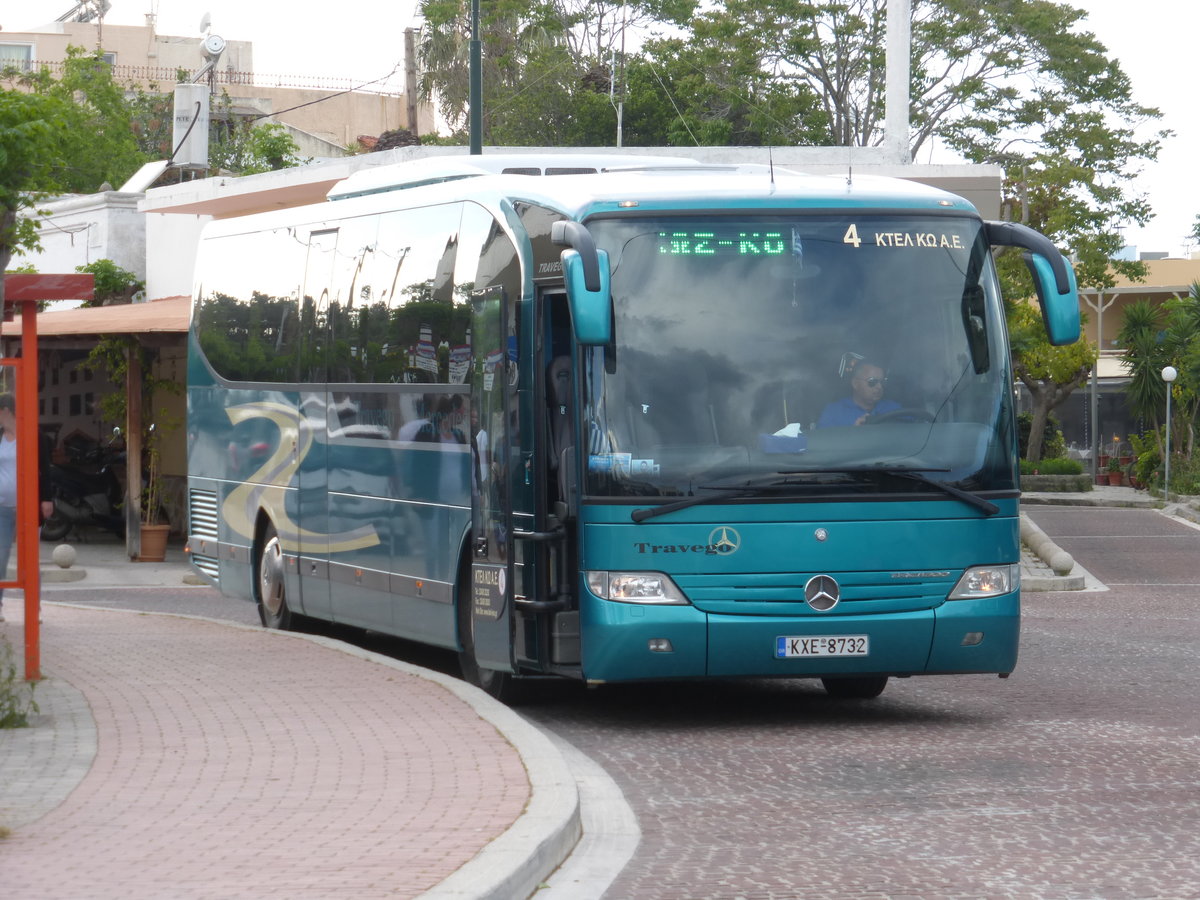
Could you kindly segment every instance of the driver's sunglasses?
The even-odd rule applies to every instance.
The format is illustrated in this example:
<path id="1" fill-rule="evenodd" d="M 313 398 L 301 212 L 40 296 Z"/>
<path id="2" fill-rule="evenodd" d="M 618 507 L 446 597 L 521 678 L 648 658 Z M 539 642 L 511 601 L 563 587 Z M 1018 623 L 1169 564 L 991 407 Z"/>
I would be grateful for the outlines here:
<path id="1" fill-rule="evenodd" d="M 882 384 L 885 384 L 887 380 L 886 377 L 870 377 L 863 380 L 868 387 L 873 388 Z"/>

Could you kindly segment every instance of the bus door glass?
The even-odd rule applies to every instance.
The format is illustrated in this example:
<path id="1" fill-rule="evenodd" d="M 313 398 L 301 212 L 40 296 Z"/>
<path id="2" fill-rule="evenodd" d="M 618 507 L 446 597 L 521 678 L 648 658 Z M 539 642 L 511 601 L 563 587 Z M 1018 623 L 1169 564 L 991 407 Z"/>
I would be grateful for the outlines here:
<path id="1" fill-rule="evenodd" d="M 301 607 L 306 614 L 326 618 L 332 613 L 328 572 L 328 545 L 318 537 L 329 533 L 327 498 L 328 452 L 326 416 L 327 394 L 327 338 L 331 279 L 336 259 L 337 229 L 312 230 L 307 237 L 308 251 L 301 297 L 302 320 L 311 316 L 315 326 L 306 340 L 311 341 L 307 369 L 301 372 L 298 417 L 300 431 L 298 451 L 301 455 L 296 476 L 298 489 L 297 512 Z"/>
<path id="2" fill-rule="evenodd" d="M 512 427 L 518 412 L 514 397 L 510 398 L 510 382 L 515 386 L 516 361 L 509 352 L 510 334 L 504 291 L 495 288 L 476 295 L 472 302 L 472 390 L 471 399 L 472 431 L 472 517 L 470 605 L 475 659 L 483 667 L 504 671 L 512 670 L 512 607 L 514 592 L 512 537 L 512 470 L 520 452 L 520 442 Z"/>

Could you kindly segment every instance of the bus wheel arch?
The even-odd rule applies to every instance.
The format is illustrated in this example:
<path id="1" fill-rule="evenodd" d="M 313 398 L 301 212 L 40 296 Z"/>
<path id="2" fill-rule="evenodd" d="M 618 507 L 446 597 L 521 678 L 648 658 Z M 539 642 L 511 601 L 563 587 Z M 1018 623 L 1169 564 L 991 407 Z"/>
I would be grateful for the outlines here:
<path id="1" fill-rule="evenodd" d="M 290 630 L 294 623 L 294 617 L 287 601 L 285 564 L 281 545 L 276 528 L 270 520 L 263 515 L 257 525 L 253 556 L 254 564 L 254 596 L 262 625 L 269 629 Z"/>

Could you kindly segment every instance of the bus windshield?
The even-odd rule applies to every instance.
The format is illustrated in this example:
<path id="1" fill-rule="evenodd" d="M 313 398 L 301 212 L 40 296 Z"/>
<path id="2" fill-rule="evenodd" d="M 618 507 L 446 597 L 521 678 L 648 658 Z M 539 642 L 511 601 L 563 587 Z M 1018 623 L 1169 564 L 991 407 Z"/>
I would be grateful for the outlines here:
<path id="1" fill-rule="evenodd" d="M 733 487 L 784 472 L 792 483 L 818 485 L 823 494 L 869 490 L 887 493 L 929 489 L 925 477 L 971 491 L 1015 490 L 1015 443 L 1011 430 L 1011 371 L 1005 347 L 1003 312 L 991 258 L 980 220 L 958 214 L 824 214 L 597 217 L 587 223 L 598 244 L 610 254 L 615 340 L 606 348 L 588 348 L 583 363 L 583 427 L 587 429 L 586 492 L 593 497 L 687 497 L 706 487 Z M 883 469 L 920 472 L 923 478 L 875 478 Z"/>

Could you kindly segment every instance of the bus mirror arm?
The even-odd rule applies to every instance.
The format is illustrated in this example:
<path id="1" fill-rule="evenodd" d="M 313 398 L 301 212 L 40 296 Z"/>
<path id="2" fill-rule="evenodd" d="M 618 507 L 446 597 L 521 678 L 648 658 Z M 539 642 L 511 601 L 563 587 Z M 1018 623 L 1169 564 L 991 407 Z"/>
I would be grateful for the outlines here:
<path id="1" fill-rule="evenodd" d="M 1055 245 L 1047 237 L 1023 224 L 1012 222 L 988 221 L 984 223 L 986 237 L 990 245 L 1017 247 L 1028 250 L 1044 258 L 1050 266 L 1054 276 L 1057 292 L 1062 295 L 1070 294 L 1073 290 L 1065 259 Z"/>
<path id="2" fill-rule="evenodd" d="M 1010 222 L 984 222 L 984 231 L 990 245 L 1018 247 L 1024 249 L 1023 259 L 1030 272 L 1041 310 L 1047 335 L 1052 345 L 1059 346 L 1074 342 L 1080 335 L 1079 301 L 1074 271 L 1067 260 L 1047 237 L 1026 226 Z"/>
<path id="3" fill-rule="evenodd" d="M 552 243 L 559 246 L 570 247 L 579 253 L 583 269 L 585 287 L 591 292 L 601 291 L 601 283 L 599 267 L 599 260 L 594 240 L 585 226 L 578 222 L 569 220 L 560 220 L 552 224 L 551 237 Z"/>

